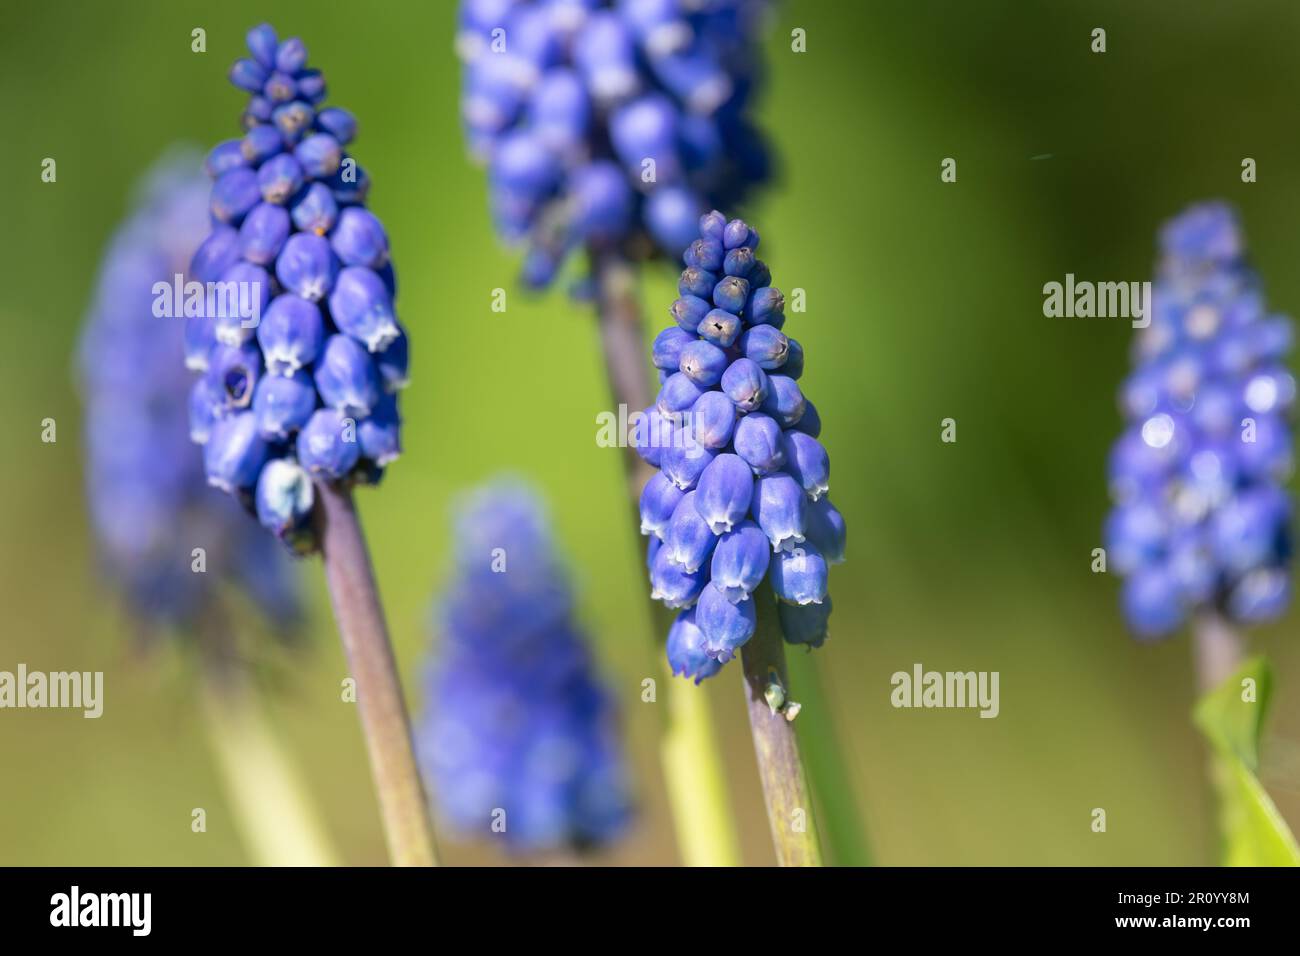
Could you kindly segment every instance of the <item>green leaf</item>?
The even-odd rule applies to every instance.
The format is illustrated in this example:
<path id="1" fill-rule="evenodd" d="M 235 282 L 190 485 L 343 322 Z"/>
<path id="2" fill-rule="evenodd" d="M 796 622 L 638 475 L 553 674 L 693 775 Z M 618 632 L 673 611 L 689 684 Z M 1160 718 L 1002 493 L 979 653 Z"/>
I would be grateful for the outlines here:
<path id="1" fill-rule="evenodd" d="M 787 661 L 792 696 L 803 705 L 794 723 L 804 764 L 817 809 L 816 817 L 829 861 L 838 866 L 871 866 L 872 861 L 854 788 L 846 761 L 847 752 L 842 745 L 815 657 L 797 647 L 788 648 Z"/>
<path id="2" fill-rule="evenodd" d="M 1224 840 L 1224 864 L 1231 866 L 1300 866 L 1300 846 L 1257 777 L 1261 732 L 1269 701 L 1272 679 L 1271 668 L 1261 656 L 1251 659 L 1221 685 L 1205 694 L 1194 708 L 1193 719 L 1209 741 L 1213 752 L 1211 775 L 1219 800 L 1220 829 Z"/>

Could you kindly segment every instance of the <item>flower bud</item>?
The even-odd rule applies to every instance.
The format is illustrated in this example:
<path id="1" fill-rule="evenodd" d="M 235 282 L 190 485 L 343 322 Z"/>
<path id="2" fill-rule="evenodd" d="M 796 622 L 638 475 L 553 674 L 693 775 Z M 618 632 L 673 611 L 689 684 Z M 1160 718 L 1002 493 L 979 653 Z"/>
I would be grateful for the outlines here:
<path id="1" fill-rule="evenodd" d="M 706 653 L 720 663 L 726 663 L 753 635 L 756 624 L 756 602 L 751 600 L 733 603 L 711 582 L 703 588 L 699 595 L 696 610 L 696 623 L 704 635 Z"/>
<path id="2" fill-rule="evenodd" d="M 667 643 L 667 652 L 672 674 L 693 679 L 696 685 L 717 673 L 723 666 L 720 662 L 708 656 L 706 649 L 706 638 L 695 622 L 695 608 L 680 612 L 669 632 Z"/>
<path id="3" fill-rule="evenodd" d="M 288 290 L 312 302 L 320 301 L 331 291 L 338 271 L 338 262 L 327 240 L 320 236 L 310 233 L 299 232 L 289 237 L 276 261 L 276 275 L 282 285 Z"/>
<path id="4" fill-rule="evenodd" d="M 786 462 L 785 470 L 795 478 L 812 501 L 818 501 L 829 489 L 829 458 L 823 446 L 814 438 L 795 430 L 784 433 L 783 439 Z"/>
<path id="5" fill-rule="evenodd" d="M 725 453 L 714 458 L 700 475 L 695 503 L 697 509 L 714 534 L 721 534 L 730 530 L 742 521 L 749 510 L 754 492 L 754 478 L 748 465 L 737 454 Z"/>
<path id="6" fill-rule="evenodd" d="M 381 399 L 382 391 L 377 369 L 367 352 L 351 337 L 336 334 L 329 337 L 325 342 L 314 372 L 314 381 L 324 403 L 357 420 L 368 416 Z"/>
<path id="7" fill-rule="evenodd" d="M 684 608 L 693 605 L 699 597 L 708 576 L 702 571 L 688 572 L 678 564 L 670 560 L 668 554 L 668 547 L 666 543 L 656 554 L 650 573 L 652 599 L 660 601 L 668 608 Z"/>
<path id="8" fill-rule="evenodd" d="M 823 601 L 827 591 L 828 567 L 821 553 L 808 542 L 788 550 L 780 551 L 773 556 L 770 571 L 773 589 L 778 598 L 789 603 L 801 605 Z"/>
<path id="9" fill-rule="evenodd" d="M 740 336 L 739 345 L 742 353 L 765 370 L 781 369 L 789 357 L 790 347 L 789 340 L 779 330 L 769 325 L 758 325 L 747 330 Z"/>
<path id="10" fill-rule="evenodd" d="M 677 506 L 683 498 L 685 493 L 675 485 L 661 472 L 656 472 L 648 481 L 642 491 L 640 500 L 641 534 L 652 535 L 661 540 L 665 538 L 668 525 Z"/>
<path id="11" fill-rule="evenodd" d="M 268 446 L 258 433 L 254 413 L 245 411 L 219 419 L 212 424 L 210 436 L 204 447 L 204 464 L 209 484 L 228 492 L 253 487 L 268 456 Z"/>
<path id="12" fill-rule="evenodd" d="M 293 157 L 287 154 L 281 154 L 269 160 L 260 167 L 257 177 L 259 188 L 264 202 L 283 206 L 297 193 L 303 182 L 303 172 L 301 167 Z"/>
<path id="13" fill-rule="evenodd" d="M 288 540 L 308 523 L 314 503 L 314 487 L 307 471 L 291 459 L 277 458 L 269 461 L 262 470 L 256 486 L 255 501 L 257 516 L 261 524 L 282 540 Z"/>
<path id="14" fill-rule="evenodd" d="M 359 266 L 348 266 L 340 272 L 329 298 L 330 315 L 341 331 L 361 342 L 372 352 L 381 351 L 398 337 L 399 331 L 388 291 L 379 276 L 371 269 Z"/>
<path id="15" fill-rule="evenodd" d="M 786 462 L 785 445 L 781 429 L 774 419 L 762 413 L 754 412 L 741 417 L 735 428 L 734 443 L 735 451 L 757 475 L 766 475 L 781 469 Z"/>
<path id="16" fill-rule="evenodd" d="M 814 648 L 820 648 L 828 636 L 828 621 L 832 608 L 830 596 L 828 594 L 821 603 L 810 603 L 801 605 L 778 602 L 777 607 L 779 619 L 786 642 L 795 645 L 804 645 Z"/>
<path id="17" fill-rule="evenodd" d="M 805 510 L 805 530 L 806 540 L 820 551 L 828 564 L 841 563 L 844 559 L 846 539 L 846 524 L 841 514 L 831 503 L 828 497 L 823 496 L 818 500 L 809 503 Z"/>
<path id="18" fill-rule="evenodd" d="M 363 207 L 348 207 L 339 214 L 337 224 L 330 238 L 331 246 L 341 262 L 348 266 L 362 266 L 378 270 L 388 261 L 389 251 L 388 239 L 383 226 L 374 215 Z M 344 269 L 344 275 L 350 270 Z"/>
<path id="19" fill-rule="evenodd" d="M 731 442 L 736 424 L 736 410 L 730 399 L 721 392 L 709 391 L 700 396 L 691 409 L 688 425 L 694 441 L 705 448 L 715 450 L 724 448 Z"/>
<path id="20" fill-rule="evenodd" d="M 730 531 L 722 534 L 714 551 L 711 563 L 711 578 L 713 583 L 726 598 L 734 603 L 747 599 L 762 581 L 768 570 L 772 552 L 766 536 L 756 523 L 746 519 Z"/>
<path id="21" fill-rule="evenodd" d="M 780 374 L 768 375 L 768 393 L 760 406 L 761 410 L 776 420 L 786 429 L 796 425 L 804 413 L 806 406 L 805 400 L 796 382 L 790 377 Z"/>
<path id="22" fill-rule="evenodd" d="M 742 327 L 739 317 L 731 312 L 720 308 L 714 308 L 707 313 L 696 330 L 702 338 L 721 348 L 726 349 L 730 348 L 739 336 Z"/>
<path id="23" fill-rule="evenodd" d="M 695 336 L 683 329 L 670 326 L 661 331 L 655 338 L 652 349 L 652 360 L 655 368 L 672 373 L 678 371 L 681 360 L 681 353 L 684 347 L 691 343 L 698 341 Z"/>
<path id="24" fill-rule="evenodd" d="M 664 548 L 667 560 L 679 565 L 688 572 L 694 573 L 700 569 L 712 555 L 717 539 L 706 520 L 701 516 L 696 507 L 697 492 L 691 491 L 684 495 L 674 510 L 664 535 Z"/>
<path id="25" fill-rule="evenodd" d="M 682 441 L 675 441 L 661 456 L 663 474 L 682 490 L 687 491 L 694 488 L 701 474 L 713 460 L 717 453 L 688 438 Z"/>
<path id="26" fill-rule="evenodd" d="M 299 431 L 295 447 L 300 464 L 309 472 L 318 478 L 330 480 L 339 480 L 347 476 L 360 459 L 360 447 L 355 434 L 355 422 L 333 408 L 322 408 L 315 411 L 305 426 Z"/>
<path id="27" fill-rule="evenodd" d="M 752 508 L 754 516 L 771 543 L 774 551 L 786 550 L 804 542 L 805 538 L 805 511 L 807 499 L 802 489 L 792 477 L 780 472 L 756 479 Z"/>
<path id="28" fill-rule="evenodd" d="M 317 394 L 311 378 L 303 371 L 299 370 L 288 377 L 281 375 L 266 375 L 259 380 L 255 389 L 252 406 L 253 412 L 256 417 L 259 434 L 267 441 L 285 441 L 305 425 L 316 408 Z"/>
<path id="29" fill-rule="evenodd" d="M 257 330 L 257 339 L 264 355 L 268 370 L 274 375 L 288 376 L 315 362 L 322 348 L 324 337 L 324 324 L 319 307 L 313 302 L 295 295 L 280 295 L 273 300 L 263 316 Z"/>
<path id="30" fill-rule="evenodd" d="M 701 388 L 710 388 L 719 385 L 722 376 L 730 363 L 728 356 L 723 350 L 713 343 L 693 337 L 679 329 L 671 328 L 665 331 L 680 332 L 688 337 L 689 342 L 678 349 L 678 363 L 672 370 L 679 370 Z"/>
<path id="31" fill-rule="evenodd" d="M 290 233 L 290 216 L 283 207 L 267 202 L 261 202 L 250 211 L 240 228 L 239 241 L 241 255 L 249 262 L 262 266 L 272 264 Z"/>

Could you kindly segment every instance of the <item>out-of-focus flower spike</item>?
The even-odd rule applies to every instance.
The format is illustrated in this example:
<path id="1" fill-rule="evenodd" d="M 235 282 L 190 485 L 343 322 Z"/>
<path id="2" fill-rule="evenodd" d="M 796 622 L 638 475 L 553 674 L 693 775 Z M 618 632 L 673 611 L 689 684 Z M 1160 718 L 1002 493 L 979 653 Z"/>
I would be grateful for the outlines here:
<path id="1" fill-rule="evenodd" d="M 437 615 L 440 644 L 427 669 L 423 712 L 416 730 L 422 769 L 435 786 L 437 808 L 448 825 L 463 836 L 502 840 L 513 852 L 581 851 L 616 840 L 625 830 L 632 815 L 616 712 L 592 665 L 585 638 L 574 621 L 572 596 L 546 520 L 535 494 L 514 482 L 499 482 L 476 492 L 463 507 L 457 523 L 456 570 Z M 691 668 L 707 670 L 710 662 L 695 661 Z M 505 827 L 493 826 L 504 812 Z"/>
<path id="2" fill-rule="evenodd" d="M 1192 618 L 1219 615 L 1243 625 L 1279 615 L 1289 602 L 1288 577 L 1291 553 L 1291 500 L 1284 487 L 1293 467 L 1291 419 L 1295 379 L 1278 361 L 1290 347 L 1289 320 L 1266 314 L 1259 280 L 1245 258 L 1245 243 L 1235 213 L 1224 203 L 1211 202 L 1190 207 L 1160 230 L 1161 254 L 1147 326 L 1138 333 L 1133 372 L 1120 391 L 1127 427 L 1110 455 L 1110 483 L 1115 505 L 1106 525 L 1105 546 L 1115 570 L 1126 577 L 1120 604 L 1133 632 L 1142 639 L 1167 636 Z"/>

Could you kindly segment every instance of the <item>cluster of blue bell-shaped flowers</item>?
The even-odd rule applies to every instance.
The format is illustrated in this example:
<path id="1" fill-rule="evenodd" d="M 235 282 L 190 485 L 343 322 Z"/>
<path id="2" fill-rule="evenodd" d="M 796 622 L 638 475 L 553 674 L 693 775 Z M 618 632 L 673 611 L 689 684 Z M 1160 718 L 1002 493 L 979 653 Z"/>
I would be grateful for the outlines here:
<path id="1" fill-rule="evenodd" d="M 365 206 L 369 180 L 345 149 L 357 133 L 355 120 L 346 110 L 322 105 L 326 92 L 322 74 L 306 66 L 306 50 L 297 38 L 279 41 L 271 27 L 262 24 L 247 35 L 251 57 L 236 62 L 230 80 L 251 97 L 243 115 L 245 136 L 219 144 L 209 154 L 211 233 L 192 259 L 189 279 L 233 290 L 252 308 L 234 314 L 224 304 L 186 319 L 186 364 L 201 374 L 190 396 L 191 436 L 204 447 L 207 479 L 254 509 L 262 523 L 298 553 L 310 552 L 318 546 L 310 519 L 314 503 L 313 481 L 374 483 L 401 451 L 397 391 L 407 383 L 408 341 L 394 311 L 396 282 L 385 228 Z"/>
<path id="2" fill-rule="evenodd" d="M 534 286 L 548 285 L 570 252 L 585 247 L 614 248 L 635 260 L 657 252 L 674 259 L 693 238 L 697 217 L 712 206 L 731 206 L 770 175 L 768 149 L 749 118 L 761 58 L 757 38 L 766 0 L 713 0 L 705 4 L 673 0 L 463 0 L 456 46 L 465 63 L 462 112 L 472 153 L 488 166 L 492 213 L 501 236 L 527 246 L 523 276 Z"/>
<path id="3" fill-rule="evenodd" d="M 1213 611 L 1242 624 L 1276 618 L 1289 603 L 1292 501 L 1285 487 L 1294 467 L 1290 423 L 1297 386 L 1284 361 L 1293 341 L 1290 319 L 1269 312 L 1257 276 L 1246 261 L 1243 235 L 1233 211 L 1222 202 L 1194 206 L 1166 225 L 1161 235 L 1162 256 L 1153 290 L 1150 323 L 1136 339 L 1134 368 L 1120 394 L 1127 427 L 1112 451 L 1108 475 L 1115 506 L 1105 524 L 1108 565 L 1125 577 L 1121 606 L 1134 633 L 1151 639 L 1172 633 L 1197 611 Z"/>
<path id="4" fill-rule="evenodd" d="M 669 311 L 676 322 L 656 337 L 652 356 L 662 384 L 656 403 L 639 417 L 633 441 L 641 457 L 660 470 L 645 484 L 640 501 L 641 531 L 649 537 L 648 558 L 652 596 L 680 613 L 668 636 L 667 653 L 674 672 L 699 681 L 715 674 L 754 634 L 758 610 L 754 593 L 765 580 L 771 584 L 786 641 L 817 648 L 826 639 L 831 606 L 828 590 L 829 565 L 843 560 L 846 537 L 845 520 L 828 498 L 830 459 L 819 439 L 822 421 L 798 385 L 805 366 L 801 343 L 785 334 L 785 298 L 757 253 L 759 234 L 741 219 L 729 221 L 716 210 L 699 218 L 697 239 L 687 247 L 676 300 Z"/>

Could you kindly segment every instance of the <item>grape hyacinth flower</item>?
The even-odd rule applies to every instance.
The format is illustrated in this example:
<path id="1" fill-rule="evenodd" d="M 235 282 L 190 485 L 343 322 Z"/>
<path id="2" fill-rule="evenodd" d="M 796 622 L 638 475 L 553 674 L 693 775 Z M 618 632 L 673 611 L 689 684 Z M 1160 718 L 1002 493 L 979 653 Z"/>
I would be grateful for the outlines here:
<path id="1" fill-rule="evenodd" d="M 845 521 L 828 497 L 830 470 L 828 454 L 818 439 L 822 423 L 798 383 L 804 371 L 803 348 L 785 333 L 784 295 L 771 284 L 771 271 L 757 256 L 759 234 L 743 221 L 712 211 L 699 218 L 698 237 L 685 249 L 678 297 L 669 311 L 675 323 L 658 335 L 652 355 L 662 383 L 657 400 L 646 409 L 634 445 L 646 462 L 660 469 L 647 481 L 641 500 L 641 528 L 647 536 L 651 595 L 678 612 L 665 649 L 672 673 L 700 682 L 717 674 L 739 651 L 743 658 L 751 726 L 778 859 L 786 865 L 821 865 L 821 853 L 814 827 L 792 828 L 791 809 L 809 807 L 803 764 L 790 725 L 800 707 L 787 697 L 783 642 L 819 648 L 829 634 L 828 566 L 844 559 Z"/>
<path id="2" fill-rule="evenodd" d="M 1290 423 L 1297 383 L 1284 364 L 1292 336 L 1289 318 L 1268 312 L 1257 275 L 1248 264 L 1238 219 L 1228 205 L 1215 202 L 1193 206 L 1165 226 L 1161 235 L 1162 256 L 1153 289 L 1150 322 L 1134 342 L 1134 368 L 1120 394 L 1127 427 L 1110 454 L 1109 477 L 1114 506 L 1106 525 L 1106 550 L 1111 567 L 1124 576 L 1122 607 L 1132 631 L 1144 640 L 1166 636 L 1194 617 L 1201 637 L 1220 649 L 1214 675 L 1202 673 L 1207 682 L 1231 669 L 1222 652 L 1227 627 L 1276 619 L 1290 602 L 1291 499 L 1285 487 L 1293 466 Z"/>
<path id="3" fill-rule="evenodd" d="M 1297 383 L 1285 364 L 1293 336 L 1290 319 L 1267 309 L 1261 282 L 1249 263 L 1238 217 L 1226 202 L 1206 202 L 1191 206 L 1163 227 L 1160 237 L 1161 255 L 1145 326 L 1133 343 L 1134 368 L 1121 390 L 1120 402 L 1127 426 L 1111 452 L 1109 476 L 1114 506 L 1105 525 L 1106 559 L 1124 578 L 1121 605 L 1131 631 L 1142 640 L 1160 639 L 1190 623 L 1192 653 L 1200 696 L 1192 716 L 1210 749 L 1209 780 L 1217 796 L 1226 865 L 1297 865 L 1300 848 L 1256 773 L 1271 670 L 1261 655 L 1248 661 L 1239 628 L 1281 617 L 1290 601 L 1292 499 L 1286 487 L 1293 472 L 1291 425 Z M 1258 691 L 1242 711 L 1246 683 Z"/>
<path id="4" fill-rule="evenodd" d="M 585 848 L 610 842 L 625 830 L 630 814 L 622 750 L 612 701 L 596 679 L 583 633 L 573 618 L 572 595 L 539 499 L 523 486 L 501 481 L 475 492 L 457 518 L 455 576 L 437 616 L 443 644 L 427 670 L 425 710 L 416 734 L 423 770 L 434 781 L 439 809 L 449 824 L 464 833 L 501 833 L 512 851 L 548 851 Z"/>
<path id="5" fill-rule="evenodd" d="M 193 257 L 191 279 L 239 291 L 240 314 L 186 316 L 186 364 L 202 373 L 190 395 L 191 435 L 203 448 L 208 482 L 231 493 L 297 555 L 321 551 L 339 632 L 347 652 L 391 858 L 399 865 L 433 865 L 437 856 L 401 689 L 371 563 L 352 498 L 353 485 L 376 483 L 399 452 L 400 419 L 395 392 L 406 384 L 409 344 L 395 312 L 396 279 L 385 228 L 366 205 L 369 180 L 348 150 L 358 128 L 350 112 L 324 104 L 326 89 L 322 73 L 307 66 L 307 49 L 298 37 L 281 41 L 266 23 L 247 33 L 249 56 L 234 63 L 228 78 L 250 96 L 242 116 L 244 136 L 221 143 L 209 152 L 211 234 Z"/>
<path id="6" fill-rule="evenodd" d="M 770 159 L 764 139 L 751 122 L 750 112 L 762 65 L 759 31 L 767 0 L 712 0 L 705 4 L 666 0 L 462 0 L 456 46 L 464 63 L 462 115 L 471 152 L 486 168 L 493 221 L 504 241 L 524 246 L 523 280 L 533 288 L 549 287 L 573 252 L 584 256 L 589 275 L 573 285 L 574 294 L 594 297 L 611 399 L 618 415 L 647 407 L 654 393 L 645 362 L 643 326 L 633 265 L 660 256 L 674 261 L 693 237 L 698 216 L 713 205 L 733 205 L 769 178 Z M 728 866 L 740 862 L 739 847 L 711 717 L 700 696 L 683 692 L 666 707 L 665 735 L 674 742 L 661 751 L 681 851 L 690 865 Z M 630 502 L 634 508 L 650 470 L 629 448 L 623 456 Z M 690 580 L 681 579 L 677 599 L 690 598 Z M 667 630 L 666 619 L 651 630 Z"/>
<path id="7" fill-rule="evenodd" d="M 153 314 L 154 286 L 184 272 L 208 225 L 207 180 L 199 170 L 199 154 L 176 148 L 153 166 L 136 193 L 130 215 L 107 246 L 79 346 L 78 376 L 84 403 L 86 490 L 92 529 L 104 572 L 124 598 L 134 624 L 147 635 L 159 630 L 180 639 L 197 656 L 200 696 L 219 770 L 239 830 L 253 859 L 261 865 L 334 865 L 337 861 L 305 786 L 267 721 L 256 689 L 243 667 L 227 593 L 238 590 L 267 623 L 271 635 L 288 644 L 296 635 L 302 611 L 289 557 L 227 496 L 204 484 L 202 455 L 190 439 L 186 402 L 190 379 L 180 361 L 185 346 L 182 324 Z"/>
<path id="8" fill-rule="evenodd" d="M 184 348 L 182 324 L 153 316 L 153 285 L 184 271 L 207 226 L 207 183 L 187 153 L 177 152 L 162 159 L 144 178 L 129 218 L 117 231 L 105 254 L 79 346 L 78 369 L 85 410 L 86 489 L 92 527 L 105 572 L 115 583 L 139 624 L 191 635 L 220 598 L 214 580 L 226 580 L 244 592 L 282 638 L 291 635 L 301 613 L 291 566 L 278 547 L 229 498 L 204 484 L 202 455 L 191 443 L 186 405 L 191 380 L 179 360 Z M 202 548 L 205 573 L 193 572 L 193 548 Z"/>
<path id="9" fill-rule="evenodd" d="M 456 47 L 465 65 L 461 112 L 472 154 L 487 166 L 494 223 L 505 240 L 526 245 L 524 277 L 531 286 L 548 286 L 570 252 L 588 245 L 619 250 L 628 259 L 641 259 L 657 252 L 674 259 L 691 240 L 698 216 L 713 205 L 733 206 L 769 175 L 768 148 L 748 117 L 760 66 L 757 29 L 767 6 L 765 0 L 714 0 L 706 4 L 666 0 L 462 0 Z"/>
<path id="10" fill-rule="evenodd" d="M 401 450 L 396 391 L 406 385 L 407 341 L 394 307 L 396 281 L 384 226 L 366 206 L 368 178 L 347 150 L 356 134 L 356 120 L 345 110 L 324 104 L 326 90 L 321 72 L 306 66 L 306 50 L 297 38 L 279 43 L 269 25 L 249 33 L 250 57 L 235 62 L 230 81 L 250 94 L 242 119 L 245 135 L 216 145 L 205 164 L 212 179 L 212 231 L 194 256 L 190 277 L 202 283 L 243 283 L 260 306 L 253 316 L 188 316 L 186 363 L 203 374 L 192 386 L 190 409 L 194 439 L 204 445 L 209 483 L 233 494 L 295 553 L 308 554 L 321 546 L 311 520 L 317 483 L 376 483 Z"/>
<path id="11" fill-rule="evenodd" d="M 829 565 L 844 560 L 845 521 L 829 499 L 829 455 L 819 441 L 820 421 L 797 381 L 803 373 L 801 345 L 784 333 L 784 298 L 756 253 L 759 235 L 745 223 L 713 211 L 699 219 L 700 237 L 687 248 L 678 298 L 669 311 L 676 322 L 659 335 L 653 355 L 663 383 L 657 402 L 645 410 L 645 420 L 667 422 L 666 431 L 654 425 L 639 432 L 637 451 L 661 470 L 646 484 L 641 506 L 642 528 L 656 550 L 649 573 L 654 596 L 680 611 L 675 629 L 692 636 L 669 642 L 669 660 L 674 672 L 698 682 L 712 675 L 752 638 L 756 624 L 756 590 L 766 581 L 782 604 L 780 615 L 787 641 L 819 648 L 827 636 Z"/>

